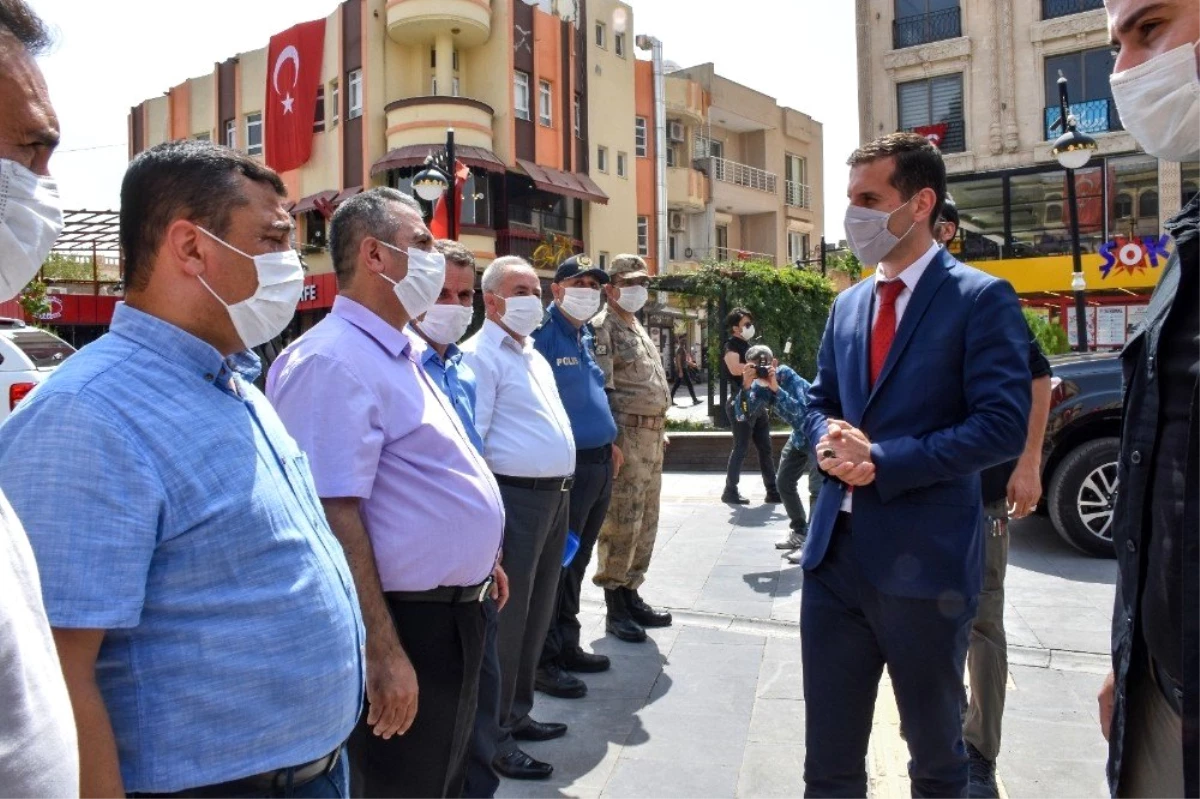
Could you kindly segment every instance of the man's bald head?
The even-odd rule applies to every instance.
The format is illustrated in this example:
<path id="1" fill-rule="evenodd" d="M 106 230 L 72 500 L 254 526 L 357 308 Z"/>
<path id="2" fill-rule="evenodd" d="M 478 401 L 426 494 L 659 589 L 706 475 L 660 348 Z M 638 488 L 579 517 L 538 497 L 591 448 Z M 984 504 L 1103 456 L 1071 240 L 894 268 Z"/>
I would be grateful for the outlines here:
<path id="1" fill-rule="evenodd" d="M 49 159 L 59 140 L 59 122 L 50 101 L 44 78 L 34 58 L 48 48 L 51 38 L 47 27 L 24 0 L 0 0 L 0 105 L 5 111 L 0 117 L 0 158 L 11 160 L 40 175 L 49 175 Z"/>

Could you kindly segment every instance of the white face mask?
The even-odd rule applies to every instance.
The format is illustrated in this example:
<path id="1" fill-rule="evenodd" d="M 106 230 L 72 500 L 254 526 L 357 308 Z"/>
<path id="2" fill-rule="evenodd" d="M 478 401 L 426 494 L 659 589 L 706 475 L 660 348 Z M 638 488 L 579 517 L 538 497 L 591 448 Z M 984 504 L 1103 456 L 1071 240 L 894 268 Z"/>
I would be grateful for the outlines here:
<path id="1" fill-rule="evenodd" d="M 23 166 L 11 160 L 0 159 L 0 301 L 6 301 L 16 296 L 38 272 L 63 228 L 63 216 L 56 181 L 51 178 L 38 176 Z"/>
<path id="2" fill-rule="evenodd" d="M 527 336 L 536 330 L 543 320 L 544 312 L 540 297 L 529 295 L 505 298 L 505 312 L 501 318 L 503 325 L 517 335 L 523 337 Z"/>
<path id="3" fill-rule="evenodd" d="M 619 289 L 620 293 L 618 298 L 617 303 L 624 311 L 631 314 L 636 313 L 644 307 L 648 300 L 649 293 L 647 287 L 643 286 L 624 286 Z"/>
<path id="4" fill-rule="evenodd" d="M 864 265 L 875 266 L 885 259 L 916 225 L 915 221 L 903 235 L 898 237 L 887 228 L 892 215 L 912 202 L 915 196 L 891 212 L 887 212 L 851 205 L 847 209 L 844 220 L 844 225 L 851 250 Z"/>
<path id="5" fill-rule="evenodd" d="M 394 292 L 410 318 L 414 319 L 424 314 L 433 307 L 443 287 L 445 276 L 445 258 L 441 253 L 410 248 L 407 250 L 408 262 L 407 274 L 402 280 L 396 281 L 380 273 L 381 277 L 394 285 Z M 396 252 L 405 252 L 386 242 L 380 241 L 382 245 Z"/>
<path id="6" fill-rule="evenodd" d="M 744 341 L 750 341 L 754 337 L 756 330 L 753 324 L 744 325 L 740 335 Z"/>
<path id="7" fill-rule="evenodd" d="M 231 305 L 218 296 L 202 277 L 198 278 L 202 284 L 226 309 L 245 348 L 249 349 L 272 340 L 285 329 L 292 319 L 303 290 L 304 272 L 298 253 L 290 248 L 284 251 L 266 253 L 252 256 L 232 246 L 204 228 L 198 226 L 199 230 L 234 252 L 254 262 L 259 286 L 251 297 Z"/>
<path id="8" fill-rule="evenodd" d="M 601 300 L 601 292 L 597 289 L 582 287 L 569 287 L 564 290 L 564 296 L 560 303 L 562 310 L 573 319 L 585 322 L 592 318 L 599 311 Z"/>
<path id="9" fill-rule="evenodd" d="M 422 334 L 432 341 L 440 345 L 448 345 L 458 342 L 466 332 L 472 322 L 474 313 L 473 307 L 456 304 L 435 304 L 428 310 L 423 318 L 416 325 Z"/>
<path id="10" fill-rule="evenodd" d="M 1125 128 L 1149 154 L 1173 162 L 1192 161 L 1200 158 L 1200 79 L 1197 75 L 1195 44 L 1188 44 L 1159 55 L 1135 67 L 1109 76 L 1112 94 Z"/>

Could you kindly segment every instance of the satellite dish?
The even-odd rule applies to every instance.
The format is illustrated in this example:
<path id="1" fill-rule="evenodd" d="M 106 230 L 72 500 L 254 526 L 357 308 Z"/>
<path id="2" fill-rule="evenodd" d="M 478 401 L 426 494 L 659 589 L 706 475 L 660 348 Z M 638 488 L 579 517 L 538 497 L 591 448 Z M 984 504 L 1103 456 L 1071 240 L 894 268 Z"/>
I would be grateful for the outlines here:
<path id="1" fill-rule="evenodd" d="M 665 74 L 668 74 L 679 71 L 683 68 L 678 63 L 670 60 L 665 60 L 663 66 L 663 70 Z"/>

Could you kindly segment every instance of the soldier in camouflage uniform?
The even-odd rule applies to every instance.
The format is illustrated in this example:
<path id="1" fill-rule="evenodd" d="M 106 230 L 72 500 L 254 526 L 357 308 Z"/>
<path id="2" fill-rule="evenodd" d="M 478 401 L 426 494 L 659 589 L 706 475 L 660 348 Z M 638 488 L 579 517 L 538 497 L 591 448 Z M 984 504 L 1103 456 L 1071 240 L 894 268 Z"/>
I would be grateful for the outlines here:
<path id="1" fill-rule="evenodd" d="M 609 267 L 608 308 L 594 320 L 596 360 L 604 372 L 609 400 L 618 429 L 616 444 L 624 454 L 624 465 L 614 482 L 610 507 L 598 541 L 598 568 L 593 582 L 604 589 L 607 608 L 606 630 L 622 640 L 639 643 L 647 638 L 644 628 L 670 626 L 672 619 L 670 613 L 653 609 L 637 593 L 649 566 L 658 525 L 665 432 L 665 414 L 671 403 L 669 385 L 658 349 L 634 315 L 646 304 L 649 278 L 644 261 L 635 255 L 618 255 Z"/>

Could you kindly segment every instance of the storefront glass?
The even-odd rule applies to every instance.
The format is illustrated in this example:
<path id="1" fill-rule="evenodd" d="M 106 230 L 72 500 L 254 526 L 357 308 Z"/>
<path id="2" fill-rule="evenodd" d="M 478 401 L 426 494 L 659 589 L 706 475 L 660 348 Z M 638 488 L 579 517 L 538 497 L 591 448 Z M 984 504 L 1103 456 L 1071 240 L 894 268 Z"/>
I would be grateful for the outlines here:
<path id="1" fill-rule="evenodd" d="M 1151 156 L 1138 155 L 1107 160 L 1108 226 L 1111 236 L 1123 236 L 1134 238 L 1159 235 L 1159 209 L 1158 161 Z"/>

